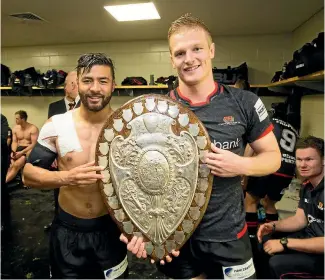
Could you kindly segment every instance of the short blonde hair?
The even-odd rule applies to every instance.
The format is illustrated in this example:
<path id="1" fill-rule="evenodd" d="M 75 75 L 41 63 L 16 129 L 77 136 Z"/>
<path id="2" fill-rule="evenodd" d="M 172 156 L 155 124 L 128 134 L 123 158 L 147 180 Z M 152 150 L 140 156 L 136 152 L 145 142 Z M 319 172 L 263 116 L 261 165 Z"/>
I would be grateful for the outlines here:
<path id="1" fill-rule="evenodd" d="M 203 29 L 206 33 L 208 38 L 209 46 L 212 42 L 212 36 L 210 31 L 203 21 L 198 18 L 194 16 L 190 13 L 187 13 L 182 16 L 174 21 L 172 23 L 168 31 L 168 40 L 169 42 L 171 36 L 176 33 L 178 33 L 181 29 L 185 28 L 194 29 L 198 29 L 196 28 Z"/>

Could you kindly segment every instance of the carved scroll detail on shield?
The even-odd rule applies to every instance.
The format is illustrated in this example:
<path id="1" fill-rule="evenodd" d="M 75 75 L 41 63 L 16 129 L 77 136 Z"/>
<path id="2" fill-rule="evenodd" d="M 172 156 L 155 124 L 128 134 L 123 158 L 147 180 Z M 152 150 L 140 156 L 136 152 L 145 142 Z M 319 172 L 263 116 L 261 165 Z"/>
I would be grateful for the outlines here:
<path id="1" fill-rule="evenodd" d="M 188 132 L 182 131 L 178 137 L 172 131 L 171 126 L 174 121 L 171 117 L 155 113 L 147 113 L 132 120 L 129 124 L 131 132 L 128 138 L 118 136 L 112 141 L 109 159 L 113 183 L 116 189 L 122 205 L 128 215 L 139 229 L 156 245 L 161 245 L 177 228 L 183 220 L 194 197 L 198 173 L 198 151 L 195 140 Z"/>
<path id="2" fill-rule="evenodd" d="M 100 172 L 106 177 L 101 180 L 102 195 L 111 215 L 122 231 L 130 238 L 134 235 L 144 237 L 147 252 L 153 259 L 162 259 L 174 249 L 180 249 L 194 231 L 201 220 L 209 201 L 212 185 L 212 176 L 209 169 L 202 161 L 204 154 L 210 151 L 210 142 L 209 137 L 203 125 L 192 112 L 178 103 L 166 97 L 158 95 L 148 95 L 133 99 L 114 112 L 104 126 L 98 140 L 96 154 L 96 163 L 105 166 L 105 170 Z"/>

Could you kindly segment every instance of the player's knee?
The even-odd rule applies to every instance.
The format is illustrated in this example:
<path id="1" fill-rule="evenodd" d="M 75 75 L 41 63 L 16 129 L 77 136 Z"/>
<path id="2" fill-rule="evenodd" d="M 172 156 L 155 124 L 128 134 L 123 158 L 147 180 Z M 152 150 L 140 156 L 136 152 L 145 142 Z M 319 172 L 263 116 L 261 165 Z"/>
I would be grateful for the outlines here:
<path id="1" fill-rule="evenodd" d="M 14 165 L 16 169 L 20 169 L 25 165 L 26 161 L 26 159 L 24 155 L 23 157 L 22 157 L 15 161 Z"/>

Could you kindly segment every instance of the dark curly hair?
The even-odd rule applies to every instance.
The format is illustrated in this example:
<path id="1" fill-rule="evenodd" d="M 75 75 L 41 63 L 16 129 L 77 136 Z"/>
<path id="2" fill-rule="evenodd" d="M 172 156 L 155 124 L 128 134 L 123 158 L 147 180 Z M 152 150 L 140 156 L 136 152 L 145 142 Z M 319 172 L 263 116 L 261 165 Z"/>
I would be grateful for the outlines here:
<path id="1" fill-rule="evenodd" d="M 80 76 L 80 74 L 87 73 L 90 71 L 93 66 L 98 65 L 103 65 L 108 66 L 110 67 L 112 72 L 113 80 L 115 80 L 115 68 L 112 60 L 102 53 L 89 53 L 82 55 L 78 60 L 78 64 L 76 68 L 77 72 L 77 75 Z"/>

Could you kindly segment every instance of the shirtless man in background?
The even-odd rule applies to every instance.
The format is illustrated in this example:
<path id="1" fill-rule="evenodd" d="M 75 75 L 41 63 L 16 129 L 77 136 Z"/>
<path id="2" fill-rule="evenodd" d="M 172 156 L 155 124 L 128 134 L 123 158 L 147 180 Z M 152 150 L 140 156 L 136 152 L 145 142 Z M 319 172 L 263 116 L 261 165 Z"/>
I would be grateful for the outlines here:
<path id="1" fill-rule="evenodd" d="M 115 72 L 112 61 L 101 54 L 85 54 L 79 58 L 77 67 L 78 85 L 81 102 L 80 108 L 54 116 L 48 120 L 42 129 L 36 145 L 32 152 L 24 169 L 24 181 L 27 186 L 42 189 L 51 189 L 60 188 L 58 213 L 52 224 L 50 240 L 50 261 L 52 278 L 125 278 L 127 269 L 126 245 L 119 241 L 120 231 L 109 215 L 98 186 L 98 180 L 105 178 L 100 174 L 95 172 L 103 171 L 103 167 L 94 165 L 96 145 L 100 132 L 109 115 L 113 112 L 109 104 L 114 87 Z M 48 171 L 54 159 L 57 159 L 59 171 Z"/>
<path id="2" fill-rule="evenodd" d="M 22 110 L 15 112 L 15 118 L 16 124 L 12 130 L 12 138 L 13 136 L 12 145 L 12 152 L 10 157 L 11 161 L 11 164 L 7 173 L 6 179 L 6 183 L 12 181 L 16 176 L 19 171 L 26 163 L 26 159 L 35 145 L 37 141 L 37 139 L 39 132 L 38 128 L 34 125 L 28 122 L 27 121 L 28 116 L 26 112 Z"/>

